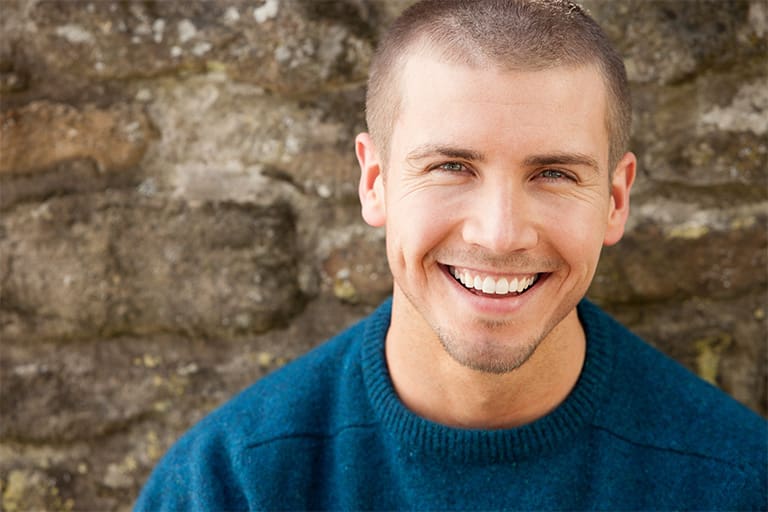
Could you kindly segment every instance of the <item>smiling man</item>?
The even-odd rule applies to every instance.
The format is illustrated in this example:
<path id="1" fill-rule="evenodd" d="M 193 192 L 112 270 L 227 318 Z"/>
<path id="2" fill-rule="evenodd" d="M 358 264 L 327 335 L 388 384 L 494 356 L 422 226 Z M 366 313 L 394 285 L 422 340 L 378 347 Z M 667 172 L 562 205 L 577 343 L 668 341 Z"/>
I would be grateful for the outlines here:
<path id="1" fill-rule="evenodd" d="M 507 69 L 482 56 L 470 65 L 446 60 L 437 48 L 415 44 L 399 76 L 402 99 L 388 142 L 389 152 L 383 155 L 367 133 L 357 137 L 357 153 L 363 172 L 360 189 L 364 217 L 369 224 L 386 227 L 388 259 L 395 280 L 391 322 L 386 341 L 387 360 L 396 392 L 410 409 L 436 422 L 463 427 L 498 428 L 525 424 L 549 412 L 563 400 L 579 378 L 585 355 L 585 337 L 576 309 L 593 277 L 602 245 L 619 241 L 627 215 L 629 190 L 635 174 L 635 157 L 628 153 L 617 162 L 609 162 L 608 97 L 601 73 L 593 62 L 533 71 Z M 370 100 L 371 112 L 380 107 Z"/>
<path id="2" fill-rule="evenodd" d="M 630 105 L 624 66 L 599 27 L 575 3 L 555 0 L 424 1 L 405 11 L 383 39 L 372 64 L 367 105 L 369 132 L 356 137 L 356 151 L 361 169 L 359 189 L 364 221 L 386 229 L 387 255 L 394 279 L 393 297 L 368 318 L 302 358 L 251 387 L 195 427 L 169 452 L 155 471 L 136 506 L 138 510 L 349 509 L 429 510 L 550 509 L 764 509 L 766 505 L 766 422 L 642 342 L 584 299 L 603 246 L 617 243 L 624 232 L 637 158 L 626 150 L 630 121 Z"/>

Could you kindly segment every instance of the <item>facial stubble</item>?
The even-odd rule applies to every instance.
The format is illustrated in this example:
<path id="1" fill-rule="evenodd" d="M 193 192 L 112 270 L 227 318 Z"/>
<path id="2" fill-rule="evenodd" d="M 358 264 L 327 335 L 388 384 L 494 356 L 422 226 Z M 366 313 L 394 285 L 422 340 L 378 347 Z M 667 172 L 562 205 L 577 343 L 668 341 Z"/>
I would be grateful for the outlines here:
<path id="1" fill-rule="evenodd" d="M 540 335 L 524 341 L 509 339 L 505 340 L 495 339 L 491 336 L 479 340 L 469 340 L 459 334 L 433 325 L 433 330 L 446 353 L 457 363 L 462 366 L 479 372 L 499 375 L 513 372 L 525 364 L 532 356 L 540 344 L 544 336 Z M 508 327 L 507 322 L 478 320 L 479 328 L 485 332 L 503 331 Z"/>

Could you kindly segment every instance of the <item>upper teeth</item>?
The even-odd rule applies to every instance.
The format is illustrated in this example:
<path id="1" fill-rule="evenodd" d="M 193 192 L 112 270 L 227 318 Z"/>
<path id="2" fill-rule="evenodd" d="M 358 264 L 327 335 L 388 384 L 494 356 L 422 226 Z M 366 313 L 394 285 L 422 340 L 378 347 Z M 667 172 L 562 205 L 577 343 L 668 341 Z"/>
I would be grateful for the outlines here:
<path id="1" fill-rule="evenodd" d="M 530 287 L 536 280 L 536 275 L 532 275 L 527 277 L 506 277 L 496 278 L 474 274 L 468 270 L 462 270 L 451 267 L 450 271 L 454 276 L 458 280 L 466 287 L 470 289 L 475 289 L 490 294 L 498 294 L 519 293 Z"/>

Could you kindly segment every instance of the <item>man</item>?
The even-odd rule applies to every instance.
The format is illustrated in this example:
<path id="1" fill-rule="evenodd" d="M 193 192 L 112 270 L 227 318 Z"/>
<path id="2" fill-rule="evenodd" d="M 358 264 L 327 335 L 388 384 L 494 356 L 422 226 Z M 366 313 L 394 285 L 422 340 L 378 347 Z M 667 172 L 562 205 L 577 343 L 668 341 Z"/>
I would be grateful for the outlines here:
<path id="1" fill-rule="evenodd" d="M 387 255 L 394 279 L 393 297 L 371 316 L 299 360 L 257 383 L 199 424 L 168 453 L 151 478 L 137 504 L 137 510 L 342 509 L 731 509 L 766 508 L 766 422 L 639 340 L 583 298 L 595 272 L 602 245 L 615 244 L 623 234 L 636 167 L 635 155 L 626 152 L 631 108 L 623 64 L 599 27 L 574 3 L 557 0 L 426 1 L 406 10 L 383 39 L 372 65 L 367 104 L 369 130 L 355 139 L 361 171 L 360 195 L 365 222 L 386 228 Z"/>

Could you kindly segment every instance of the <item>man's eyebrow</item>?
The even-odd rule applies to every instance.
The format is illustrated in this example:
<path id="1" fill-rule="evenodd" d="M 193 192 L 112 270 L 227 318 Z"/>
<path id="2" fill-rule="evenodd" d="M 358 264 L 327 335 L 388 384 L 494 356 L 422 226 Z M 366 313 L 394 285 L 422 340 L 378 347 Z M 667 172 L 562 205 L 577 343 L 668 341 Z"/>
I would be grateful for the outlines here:
<path id="1" fill-rule="evenodd" d="M 533 155 L 526 158 L 524 162 L 526 166 L 569 165 L 579 165 L 592 168 L 595 172 L 599 172 L 600 168 L 596 159 L 591 156 L 582 153 L 558 152 L 539 155 Z"/>
<path id="2" fill-rule="evenodd" d="M 418 160 L 429 157 L 437 156 L 474 161 L 483 161 L 485 158 L 483 154 L 477 151 L 452 146 L 435 144 L 426 144 L 417 147 L 408 153 L 406 157 L 407 161 Z"/>

